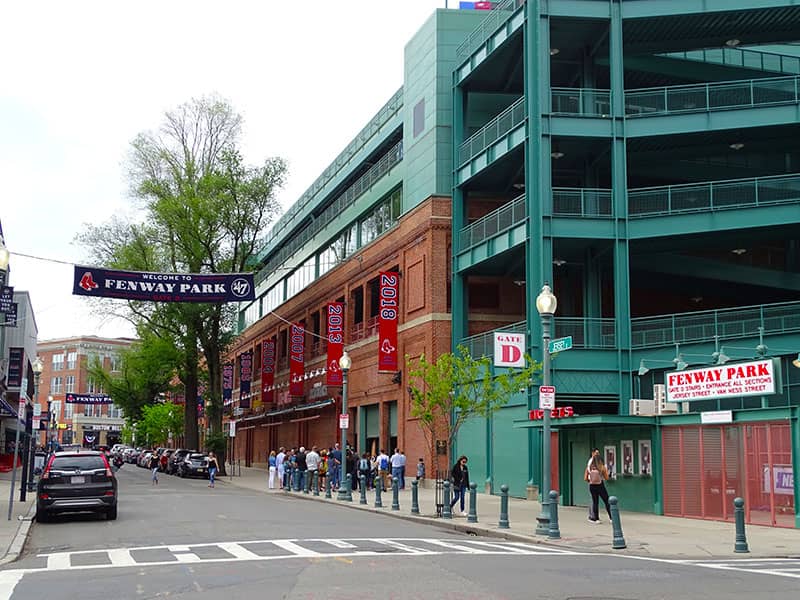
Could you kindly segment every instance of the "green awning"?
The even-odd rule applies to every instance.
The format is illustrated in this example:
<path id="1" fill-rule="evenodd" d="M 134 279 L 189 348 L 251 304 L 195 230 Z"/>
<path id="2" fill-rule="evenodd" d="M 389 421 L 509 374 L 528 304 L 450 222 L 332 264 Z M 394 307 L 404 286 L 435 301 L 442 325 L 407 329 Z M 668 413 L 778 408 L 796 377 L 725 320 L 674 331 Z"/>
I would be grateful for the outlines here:
<path id="1" fill-rule="evenodd" d="M 612 415 L 600 415 L 588 415 L 551 419 L 551 428 L 590 428 L 600 426 L 623 425 L 656 425 L 656 416 Z M 543 427 L 544 420 L 527 420 L 513 420 L 513 428 L 539 428 Z"/>

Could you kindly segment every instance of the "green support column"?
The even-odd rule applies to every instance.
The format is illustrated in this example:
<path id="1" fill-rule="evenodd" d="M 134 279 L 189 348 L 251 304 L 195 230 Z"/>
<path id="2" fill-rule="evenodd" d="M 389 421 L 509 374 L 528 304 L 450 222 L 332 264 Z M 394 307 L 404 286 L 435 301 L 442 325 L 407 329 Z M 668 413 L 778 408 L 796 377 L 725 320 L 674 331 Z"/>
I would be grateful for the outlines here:
<path id="1" fill-rule="evenodd" d="M 452 247 L 452 258 L 451 323 L 451 333 L 452 351 L 456 351 L 458 345 L 468 332 L 468 306 L 466 284 L 466 278 L 458 273 L 455 258 L 460 247 L 460 231 L 466 224 L 466 208 L 464 204 L 464 194 L 460 186 L 454 186 L 452 193 L 452 218 L 451 225 Z M 456 169 L 458 165 L 458 149 L 464 137 L 464 114 L 466 110 L 466 100 L 463 89 L 457 85 L 454 89 L 453 124 L 453 164 Z"/>
<path id="2" fill-rule="evenodd" d="M 653 483 L 654 495 L 654 512 L 659 515 L 663 515 L 663 488 L 662 483 L 663 479 L 662 475 L 663 471 L 662 442 L 662 430 L 660 420 L 657 416 L 655 425 L 653 432 L 651 446 L 651 475 Z"/>
<path id="3" fill-rule="evenodd" d="M 800 470 L 800 409 L 796 406 L 791 408 L 790 427 L 792 451 L 792 459 L 793 471 L 796 475 Z M 794 476 L 794 499 L 800 498 L 800 478 Z M 795 527 L 800 529 L 800 507 L 795 500 Z"/>
<path id="4" fill-rule="evenodd" d="M 486 420 L 486 468 L 485 493 L 491 493 L 494 477 L 493 469 L 494 465 L 493 455 L 494 453 L 494 442 L 493 438 L 494 430 L 494 416 L 490 415 Z"/>

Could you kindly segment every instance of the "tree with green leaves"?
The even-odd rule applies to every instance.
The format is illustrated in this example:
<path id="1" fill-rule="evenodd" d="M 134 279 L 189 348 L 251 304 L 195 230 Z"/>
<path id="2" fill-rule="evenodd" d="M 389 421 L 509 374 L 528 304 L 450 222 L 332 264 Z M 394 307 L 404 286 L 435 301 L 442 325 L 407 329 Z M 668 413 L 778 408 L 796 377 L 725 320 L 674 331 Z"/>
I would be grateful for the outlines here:
<path id="1" fill-rule="evenodd" d="M 175 435 L 183 428 L 184 407 L 180 405 L 169 403 L 158 403 L 142 407 L 142 417 L 136 424 L 136 436 L 137 442 L 141 441 L 153 446 L 165 446 L 170 437 Z"/>
<path id="2" fill-rule="evenodd" d="M 527 389 L 541 373 L 541 365 L 526 355 L 526 367 L 518 369 L 493 369 L 491 359 L 485 356 L 473 358 L 466 347 L 458 346 L 456 353 L 445 353 L 429 361 L 424 354 L 415 360 L 406 355 L 411 402 L 410 413 L 412 417 L 417 418 L 429 447 L 431 456 L 436 457 L 436 440 L 447 441 L 447 463 L 451 462 L 452 446 L 462 425 L 473 417 L 488 418 L 507 403 L 512 395 Z"/>

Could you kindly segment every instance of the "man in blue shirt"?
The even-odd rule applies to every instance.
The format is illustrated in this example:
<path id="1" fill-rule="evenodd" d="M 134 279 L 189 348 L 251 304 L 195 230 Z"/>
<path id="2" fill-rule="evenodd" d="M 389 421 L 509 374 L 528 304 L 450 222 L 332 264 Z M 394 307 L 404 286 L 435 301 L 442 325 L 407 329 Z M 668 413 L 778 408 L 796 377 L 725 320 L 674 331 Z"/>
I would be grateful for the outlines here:
<path id="1" fill-rule="evenodd" d="M 339 443 L 336 443 L 333 450 L 329 453 L 329 459 L 331 459 L 329 466 L 329 472 L 331 480 L 331 488 L 336 490 L 339 486 L 341 469 L 342 459 L 342 454 Z"/>

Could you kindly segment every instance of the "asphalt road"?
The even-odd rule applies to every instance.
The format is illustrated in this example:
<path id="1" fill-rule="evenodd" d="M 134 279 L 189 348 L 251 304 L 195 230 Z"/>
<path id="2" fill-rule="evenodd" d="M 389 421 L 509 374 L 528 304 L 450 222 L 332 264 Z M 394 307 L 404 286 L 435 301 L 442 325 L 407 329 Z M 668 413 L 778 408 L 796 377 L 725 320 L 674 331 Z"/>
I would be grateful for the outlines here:
<path id="1" fill-rule="evenodd" d="M 184 480 L 162 474 L 159 486 L 151 486 L 149 472 L 128 464 L 119 472 L 120 492 L 119 518 L 114 522 L 87 515 L 63 517 L 51 523 L 35 523 L 21 559 L 0 571 L 0 600 L 186 599 L 388 599 L 520 599 L 543 598 L 580 600 L 613 599 L 796 598 L 800 576 L 800 561 L 718 561 L 687 563 L 553 549 L 544 546 L 468 536 L 399 519 L 308 501 L 294 496 L 253 492 L 222 483 L 212 490 L 204 480 Z"/>

